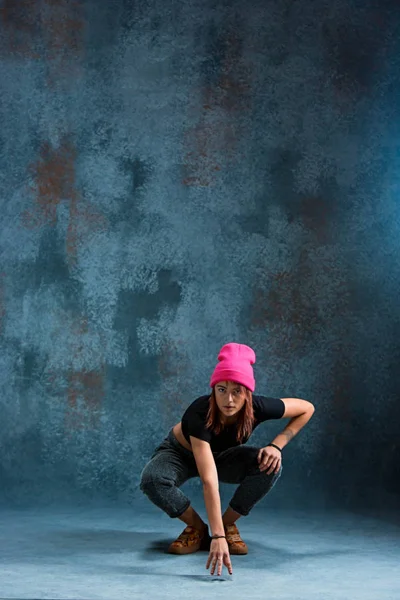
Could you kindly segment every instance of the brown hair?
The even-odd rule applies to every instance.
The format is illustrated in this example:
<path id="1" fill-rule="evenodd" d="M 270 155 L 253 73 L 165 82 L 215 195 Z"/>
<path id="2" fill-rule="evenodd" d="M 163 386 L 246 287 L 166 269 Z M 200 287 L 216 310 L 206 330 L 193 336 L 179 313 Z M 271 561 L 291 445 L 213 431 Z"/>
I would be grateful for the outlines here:
<path id="1" fill-rule="evenodd" d="M 240 385 L 240 392 L 246 396 L 245 403 L 238 415 L 237 424 L 237 432 L 236 439 L 240 444 L 245 437 L 249 437 L 253 429 L 254 419 L 254 415 L 252 397 L 252 393 L 249 389 L 242 385 Z M 220 418 L 220 413 L 215 396 L 215 387 L 213 387 L 209 402 L 209 407 L 207 417 L 206 428 L 212 430 L 217 435 L 223 430 L 224 426 Z"/>

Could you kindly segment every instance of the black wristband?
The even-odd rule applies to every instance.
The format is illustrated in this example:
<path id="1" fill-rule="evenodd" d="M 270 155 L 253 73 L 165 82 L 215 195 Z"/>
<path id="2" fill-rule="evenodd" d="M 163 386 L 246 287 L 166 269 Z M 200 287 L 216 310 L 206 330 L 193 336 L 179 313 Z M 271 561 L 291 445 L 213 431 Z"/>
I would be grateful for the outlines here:
<path id="1" fill-rule="evenodd" d="M 218 535 L 214 535 L 216 536 L 211 536 L 211 539 L 217 539 L 222 538 L 226 539 L 226 536 Z"/>
<path id="2" fill-rule="evenodd" d="M 282 449 L 278 446 L 273 443 L 270 443 L 266 446 L 271 446 L 275 448 L 281 452 L 282 452 Z"/>

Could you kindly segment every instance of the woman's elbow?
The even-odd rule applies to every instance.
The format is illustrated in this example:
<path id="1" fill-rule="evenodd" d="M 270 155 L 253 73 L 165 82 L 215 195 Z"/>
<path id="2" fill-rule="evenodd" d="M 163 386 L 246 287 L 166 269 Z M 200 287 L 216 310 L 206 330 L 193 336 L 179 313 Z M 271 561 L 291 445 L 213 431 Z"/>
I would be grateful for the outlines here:
<path id="1" fill-rule="evenodd" d="M 204 491 L 209 491 L 218 490 L 219 488 L 219 484 L 218 479 L 217 477 L 209 476 L 205 476 L 201 478 L 201 479 Z"/>

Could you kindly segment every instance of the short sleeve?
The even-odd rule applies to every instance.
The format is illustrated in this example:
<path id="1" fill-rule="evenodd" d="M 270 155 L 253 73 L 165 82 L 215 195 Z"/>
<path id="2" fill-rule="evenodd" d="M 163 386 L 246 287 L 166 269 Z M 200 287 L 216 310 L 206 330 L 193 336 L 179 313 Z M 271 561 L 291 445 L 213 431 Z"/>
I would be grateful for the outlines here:
<path id="1" fill-rule="evenodd" d="M 188 421 L 188 435 L 200 439 L 209 443 L 211 442 L 211 431 L 204 426 L 203 422 L 202 424 L 200 420 L 193 417 Z"/>
<path id="2" fill-rule="evenodd" d="M 253 395 L 253 403 L 254 415 L 257 421 L 260 422 L 273 419 L 279 419 L 283 417 L 285 410 L 285 404 L 281 399 L 277 398 L 261 396 L 257 396 Z"/>

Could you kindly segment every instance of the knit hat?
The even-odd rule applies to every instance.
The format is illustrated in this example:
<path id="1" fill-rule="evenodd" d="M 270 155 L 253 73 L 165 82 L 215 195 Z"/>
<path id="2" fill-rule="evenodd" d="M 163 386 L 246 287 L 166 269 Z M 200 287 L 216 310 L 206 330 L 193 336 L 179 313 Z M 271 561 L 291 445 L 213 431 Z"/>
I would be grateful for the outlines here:
<path id="1" fill-rule="evenodd" d="M 218 362 L 211 377 L 210 384 L 211 388 L 220 381 L 230 380 L 243 385 L 254 392 L 255 388 L 255 382 L 252 365 L 256 362 L 256 358 L 254 350 L 246 345 L 234 343 L 228 343 L 221 348 L 218 357 Z"/>

